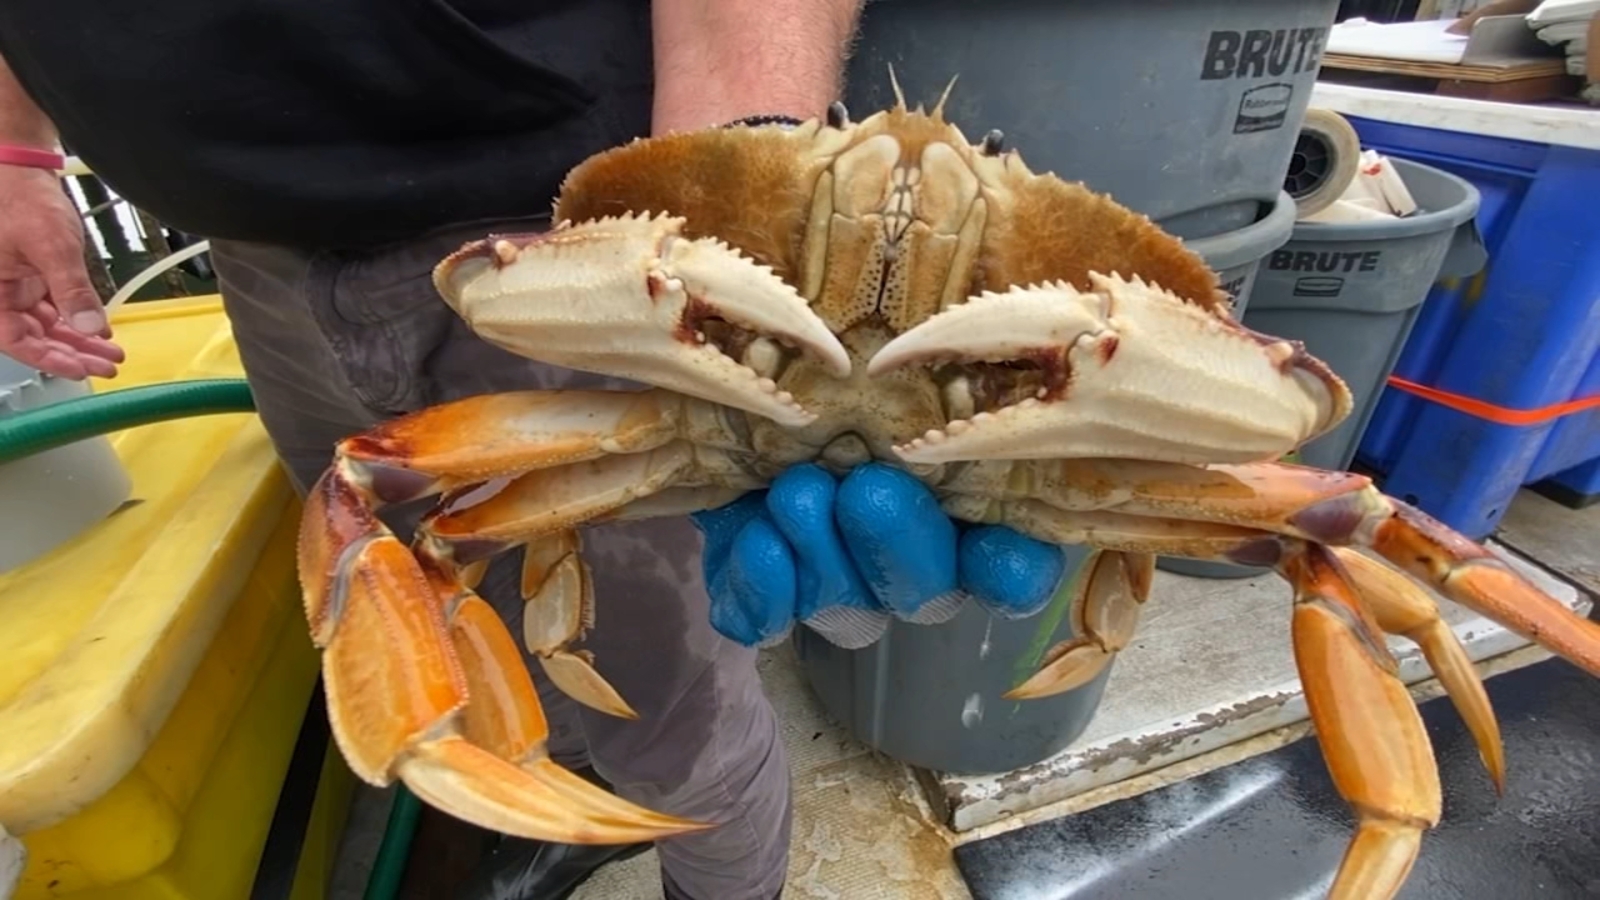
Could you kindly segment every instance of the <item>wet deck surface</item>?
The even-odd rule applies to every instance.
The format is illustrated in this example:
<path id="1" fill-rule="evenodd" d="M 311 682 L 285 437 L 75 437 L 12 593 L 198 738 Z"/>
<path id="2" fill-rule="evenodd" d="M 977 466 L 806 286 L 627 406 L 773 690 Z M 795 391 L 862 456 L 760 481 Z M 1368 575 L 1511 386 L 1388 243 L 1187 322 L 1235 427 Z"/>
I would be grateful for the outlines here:
<path id="1" fill-rule="evenodd" d="M 1314 737 L 1306 737 L 1275 750 L 1145 794 L 957 847 L 956 861 L 976 900 L 1109 900 L 1132 897 L 1148 900 L 1233 900 L 1323 897 L 1352 834 L 1350 811 L 1333 789 Z M 1437 756 L 1444 793 L 1444 820 L 1424 840 L 1421 855 L 1400 897 L 1404 900 L 1512 900 L 1523 897 L 1563 900 L 1600 897 L 1600 694 L 1600 681 L 1556 659 L 1490 678 L 1487 691 L 1499 715 L 1509 767 L 1506 795 L 1498 798 L 1477 757 L 1475 746 L 1446 697 L 1426 701 L 1420 708 Z"/>

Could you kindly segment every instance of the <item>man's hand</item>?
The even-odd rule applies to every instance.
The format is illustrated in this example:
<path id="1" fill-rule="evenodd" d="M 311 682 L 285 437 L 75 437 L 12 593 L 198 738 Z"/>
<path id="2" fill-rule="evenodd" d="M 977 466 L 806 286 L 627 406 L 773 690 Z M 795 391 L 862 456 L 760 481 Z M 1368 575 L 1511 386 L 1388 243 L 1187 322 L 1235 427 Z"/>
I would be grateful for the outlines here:
<path id="1" fill-rule="evenodd" d="M 124 352 L 110 340 L 101 301 L 89 280 L 84 257 L 83 230 L 78 214 L 54 173 L 40 169 L 0 165 L 0 352 L 40 371 L 71 379 L 114 376 Z"/>
<path id="2" fill-rule="evenodd" d="M 766 646 L 784 639 L 798 620 L 841 647 L 860 648 L 878 640 L 892 618 L 931 624 L 948 620 L 970 599 L 980 603 L 990 612 L 1010 619 L 1035 614 L 1048 603 L 1064 577 L 1065 557 L 1061 549 L 996 525 L 961 529 L 944 514 L 930 490 L 908 473 L 876 462 L 854 469 L 841 483 L 815 465 L 797 465 L 779 476 L 768 491 L 752 493 L 729 505 L 692 516 L 706 539 L 702 560 L 715 630 L 744 646 Z"/>
<path id="3" fill-rule="evenodd" d="M 113 376 L 125 355 L 112 343 L 100 299 L 90 283 L 84 257 L 84 231 L 77 212 L 53 171 L 0 163 L 0 352 L 43 372 L 72 379 Z M 20 86 L 4 59 L 0 59 L 0 143 L 47 151 L 55 149 L 55 127 Z"/>

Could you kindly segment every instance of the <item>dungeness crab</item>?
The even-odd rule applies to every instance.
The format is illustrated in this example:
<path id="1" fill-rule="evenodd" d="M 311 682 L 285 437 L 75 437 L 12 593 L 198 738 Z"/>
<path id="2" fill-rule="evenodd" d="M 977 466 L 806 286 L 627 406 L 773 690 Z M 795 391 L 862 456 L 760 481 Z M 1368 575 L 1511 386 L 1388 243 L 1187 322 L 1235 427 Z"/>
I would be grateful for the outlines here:
<path id="1" fill-rule="evenodd" d="M 1332 894 L 1374 900 L 1396 892 L 1442 806 L 1428 737 L 1383 640 L 1388 631 L 1420 642 L 1475 734 L 1496 784 L 1503 778 L 1499 734 L 1480 682 L 1419 580 L 1600 676 L 1600 632 L 1475 544 L 1353 474 L 1313 470 L 1276 461 L 1347 416 L 1352 401 L 1342 380 L 1298 345 L 1242 328 L 1204 261 L 1142 216 L 1054 174 L 1033 174 L 994 132 L 971 144 L 942 111 L 909 110 L 903 100 L 857 123 L 836 103 L 826 119 L 785 126 L 764 122 L 638 140 L 587 159 L 563 183 L 551 232 L 491 236 L 447 257 L 434 273 L 441 296 L 485 340 L 538 361 L 642 382 L 641 392 L 543 391 L 480 396 L 425 409 L 345 440 L 307 502 L 298 558 L 312 633 L 321 649 L 333 732 L 357 775 L 379 785 L 397 778 L 438 809 L 501 832 L 567 842 L 635 842 L 711 827 L 639 808 L 574 776 L 545 755 L 545 720 L 511 635 L 472 589 L 491 555 L 525 545 L 526 642 L 553 682 L 582 702 L 623 717 L 635 715 L 583 650 L 572 649 L 596 614 L 576 529 L 591 522 L 682 514 L 727 503 L 801 460 L 843 469 L 873 458 L 899 464 L 929 484 L 954 517 L 1004 524 L 1044 540 L 1098 548 L 1075 611 L 1076 633 L 1007 697 L 1034 698 L 1083 684 L 1130 640 L 1158 553 L 1272 566 L 1293 586 L 1292 639 L 1314 724 L 1333 778 L 1359 820 Z M 375 517 L 378 506 L 442 494 L 407 547 Z"/>

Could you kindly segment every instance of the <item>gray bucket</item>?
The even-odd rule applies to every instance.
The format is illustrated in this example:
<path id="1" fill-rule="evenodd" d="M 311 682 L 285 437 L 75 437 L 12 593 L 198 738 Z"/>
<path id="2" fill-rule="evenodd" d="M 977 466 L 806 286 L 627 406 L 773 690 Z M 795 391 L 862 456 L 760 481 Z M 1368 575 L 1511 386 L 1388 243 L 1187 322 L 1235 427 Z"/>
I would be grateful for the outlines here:
<path id="1" fill-rule="evenodd" d="M 1275 203 L 1296 144 L 1338 0 L 1235 0 L 1225 3 L 1167 0 L 1004 2 L 978 8 L 966 0 L 872 1 L 864 7 L 859 45 L 849 65 L 845 104 L 861 114 L 893 105 L 890 66 L 910 105 L 932 107 L 953 77 L 957 79 L 944 111 L 974 139 L 996 127 L 1036 172 L 1049 171 L 1105 192 L 1180 237 L 1196 238 L 1236 231 L 1254 221 L 1258 207 Z"/>
<path id="2" fill-rule="evenodd" d="M 966 774 L 1005 772 L 1035 763 L 1059 753 L 1080 736 L 1095 714 L 1112 665 L 1084 687 L 1051 697 L 1024 701 L 1004 701 L 1000 696 L 1034 672 L 1044 650 L 1071 637 L 1070 580 L 1042 613 L 1016 620 L 995 617 L 971 602 L 953 620 L 932 627 L 894 621 L 880 641 L 862 650 L 843 650 L 803 626 L 795 630 L 794 645 L 812 688 L 825 710 L 858 740 L 899 761 L 937 771 Z M 1236 309 L 1245 304 L 1261 260 L 1288 240 L 1294 226 L 1295 202 L 1281 187 L 1272 206 L 1257 203 L 1253 223 L 1236 232 L 1188 242 L 1237 294 Z M 1089 547 L 1067 546 L 1068 570 L 1075 573 L 1090 553 Z"/>
<path id="3" fill-rule="evenodd" d="M 1325 361 L 1349 386 L 1355 403 L 1351 413 L 1338 428 L 1299 449 L 1285 460 L 1325 469 L 1344 470 L 1350 465 L 1383 390 L 1432 286 L 1440 276 L 1467 277 L 1479 271 L 1487 256 L 1475 222 L 1481 195 L 1473 185 L 1451 174 L 1407 160 L 1390 158 L 1419 207 L 1407 218 L 1343 223 L 1296 222 L 1289 242 L 1269 255 L 1258 271 L 1242 322 L 1261 333 L 1304 342 L 1309 353 Z M 1213 578 L 1244 578 L 1264 574 L 1269 569 L 1184 559 L 1161 558 L 1160 568 L 1177 573 Z"/>

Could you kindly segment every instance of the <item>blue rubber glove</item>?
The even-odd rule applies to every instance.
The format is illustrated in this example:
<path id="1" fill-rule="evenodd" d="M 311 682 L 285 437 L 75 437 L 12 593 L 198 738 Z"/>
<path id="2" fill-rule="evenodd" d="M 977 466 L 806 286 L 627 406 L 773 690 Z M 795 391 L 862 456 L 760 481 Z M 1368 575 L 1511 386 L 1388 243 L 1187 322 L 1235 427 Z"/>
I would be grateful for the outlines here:
<path id="1" fill-rule="evenodd" d="M 855 469 L 840 482 L 819 466 L 802 463 L 782 473 L 766 491 L 754 492 L 729 505 L 691 516 L 705 537 L 703 567 L 711 602 L 711 623 L 719 633 L 745 646 L 767 646 L 784 640 L 798 620 L 841 647 L 860 648 L 878 640 L 893 617 L 927 625 L 949 620 L 969 598 L 1004 617 L 1032 616 L 1049 602 L 1065 571 L 1063 550 L 999 526 L 966 527 L 949 519 L 928 487 L 906 472 L 875 462 Z"/>

